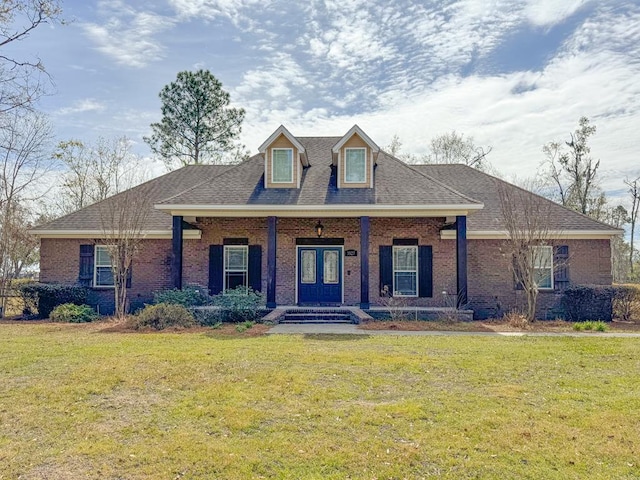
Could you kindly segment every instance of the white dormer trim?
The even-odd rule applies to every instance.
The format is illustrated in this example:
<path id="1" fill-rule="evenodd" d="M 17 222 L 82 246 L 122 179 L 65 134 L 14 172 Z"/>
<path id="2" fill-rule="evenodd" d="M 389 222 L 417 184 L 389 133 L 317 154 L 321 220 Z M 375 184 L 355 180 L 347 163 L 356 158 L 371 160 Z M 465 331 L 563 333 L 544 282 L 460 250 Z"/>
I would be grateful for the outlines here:
<path id="1" fill-rule="evenodd" d="M 265 153 L 268 147 L 282 134 L 295 146 L 299 153 L 301 155 L 305 153 L 305 149 L 301 143 L 281 124 L 273 133 L 258 149 L 260 153 Z"/>
<path id="2" fill-rule="evenodd" d="M 371 149 L 373 153 L 378 153 L 380 150 L 379 146 L 367 135 L 362 130 L 356 123 L 333 147 L 332 150 L 333 153 L 339 153 L 340 150 L 344 145 L 353 135 L 357 133 L 362 139 Z"/>

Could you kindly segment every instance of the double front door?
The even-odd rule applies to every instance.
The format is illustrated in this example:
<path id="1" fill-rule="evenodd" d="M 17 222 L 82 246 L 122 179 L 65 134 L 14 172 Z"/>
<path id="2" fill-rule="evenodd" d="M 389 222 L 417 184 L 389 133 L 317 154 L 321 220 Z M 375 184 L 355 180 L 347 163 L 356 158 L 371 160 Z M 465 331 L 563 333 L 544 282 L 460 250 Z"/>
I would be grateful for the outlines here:
<path id="1" fill-rule="evenodd" d="M 298 303 L 303 304 L 338 304 L 342 302 L 342 247 L 321 247 L 305 246 L 298 248 Z"/>

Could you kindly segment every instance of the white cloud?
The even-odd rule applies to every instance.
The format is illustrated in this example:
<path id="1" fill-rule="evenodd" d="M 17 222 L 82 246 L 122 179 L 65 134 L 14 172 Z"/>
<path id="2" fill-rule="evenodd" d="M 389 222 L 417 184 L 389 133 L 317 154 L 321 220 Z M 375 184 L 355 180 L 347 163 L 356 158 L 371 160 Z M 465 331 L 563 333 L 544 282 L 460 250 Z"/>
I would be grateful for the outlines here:
<path id="1" fill-rule="evenodd" d="M 529 21 L 535 26 L 548 27 L 560 23 L 588 4 L 593 2 L 593 0 L 527 0 L 527 4 L 524 13 Z"/>
<path id="2" fill-rule="evenodd" d="M 109 2 L 104 1 L 99 3 L 99 11 L 101 16 L 106 18 L 105 23 L 88 23 L 80 24 L 87 36 L 96 44 L 99 51 L 112 58 L 119 64 L 138 68 L 146 66 L 150 62 L 159 60 L 164 57 L 164 48 L 157 38 L 158 34 L 168 29 L 174 25 L 174 20 L 151 12 L 141 11 L 136 10 L 119 0 L 113 0 Z"/>
<path id="3" fill-rule="evenodd" d="M 69 106 L 58 109 L 55 113 L 59 115 L 66 115 L 82 113 L 93 112 L 98 112 L 102 111 L 106 108 L 104 103 L 92 98 L 88 98 L 84 99 L 78 100 Z"/>

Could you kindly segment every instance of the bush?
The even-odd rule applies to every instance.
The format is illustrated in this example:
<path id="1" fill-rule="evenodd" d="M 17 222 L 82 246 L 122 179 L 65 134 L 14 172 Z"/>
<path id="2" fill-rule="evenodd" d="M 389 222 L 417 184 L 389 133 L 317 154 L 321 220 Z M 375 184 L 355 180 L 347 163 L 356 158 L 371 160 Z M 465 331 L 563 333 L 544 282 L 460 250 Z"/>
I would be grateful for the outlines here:
<path id="1" fill-rule="evenodd" d="M 214 326 L 221 323 L 221 309 L 214 307 L 198 307 L 194 308 L 189 309 L 193 315 L 197 324 L 204 326 Z"/>
<path id="2" fill-rule="evenodd" d="M 174 289 L 159 291 L 154 293 L 154 304 L 165 303 L 181 305 L 185 307 L 191 307 L 209 305 L 212 303 L 212 298 L 208 293 L 206 289 L 198 286 L 187 286 L 182 289 Z"/>
<path id="3" fill-rule="evenodd" d="M 242 333 L 251 328 L 255 325 L 255 322 L 251 321 L 245 321 L 236 325 L 236 330 L 238 333 Z"/>
<path id="4" fill-rule="evenodd" d="M 54 308 L 50 315 L 50 320 L 54 322 L 81 323 L 86 323 L 91 322 L 97 318 L 98 314 L 88 305 L 78 305 L 71 303 L 64 303 L 66 304 L 59 305 Z"/>
<path id="5" fill-rule="evenodd" d="M 613 302 L 615 294 L 615 287 L 610 286 L 592 285 L 576 285 L 565 288 L 562 302 L 568 320 L 573 321 L 597 320 L 606 321 L 611 321 L 613 312 Z"/>
<path id="6" fill-rule="evenodd" d="M 640 302 L 640 290 L 637 286 L 624 285 L 614 286 L 613 313 L 615 318 L 625 321 L 629 321 L 635 318 L 639 312 L 638 309 Z"/>
<path id="7" fill-rule="evenodd" d="M 604 322 L 600 321 L 583 321 L 585 322 L 575 323 L 573 329 L 577 331 L 582 331 L 586 330 L 588 331 L 592 330 L 595 331 L 604 332 L 607 330 L 607 326 Z"/>
<path id="8" fill-rule="evenodd" d="M 255 321 L 260 317 L 262 307 L 264 303 L 264 298 L 262 294 L 251 289 L 241 286 L 234 289 L 227 290 L 222 294 L 213 297 L 213 304 L 220 307 L 220 320 L 227 322 L 232 322 Z"/>
<path id="9" fill-rule="evenodd" d="M 137 315 L 133 317 L 129 324 L 130 327 L 137 330 L 149 328 L 157 330 L 162 330 L 170 327 L 187 328 L 195 326 L 195 320 L 193 316 L 184 306 L 175 304 L 163 303 L 159 303 L 154 305 L 146 305 Z"/>
<path id="10" fill-rule="evenodd" d="M 88 293 L 87 288 L 76 285 L 35 283 L 29 283 L 18 286 L 25 305 L 25 310 L 33 311 L 33 309 L 37 310 L 39 318 L 48 318 L 55 307 L 62 304 L 71 303 L 77 305 L 82 305 L 86 303 Z"/>

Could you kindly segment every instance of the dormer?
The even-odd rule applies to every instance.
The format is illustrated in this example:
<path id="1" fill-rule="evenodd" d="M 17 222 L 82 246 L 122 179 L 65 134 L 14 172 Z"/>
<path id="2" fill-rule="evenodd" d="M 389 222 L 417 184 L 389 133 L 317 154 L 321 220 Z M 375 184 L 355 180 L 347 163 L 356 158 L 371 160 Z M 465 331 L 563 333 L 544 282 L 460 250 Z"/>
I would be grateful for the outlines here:
<path id="1" fill-rule="evenodd" d="M 374 182 L 374 167 L 380 148 L 355 124 L 335 145 L 332 149 L 334 166 L 336 166 L 337 180 L 337 184 L 338 188 L 373 188 Z"/>
<path id="2" fill-rule="evenodd" d="M 282 124 L 259 148 L 259 152 L 264 155 L 264 188 L 300 188 L 303 167 L 308 166 L 305 149 L 301 144 Z"/>

